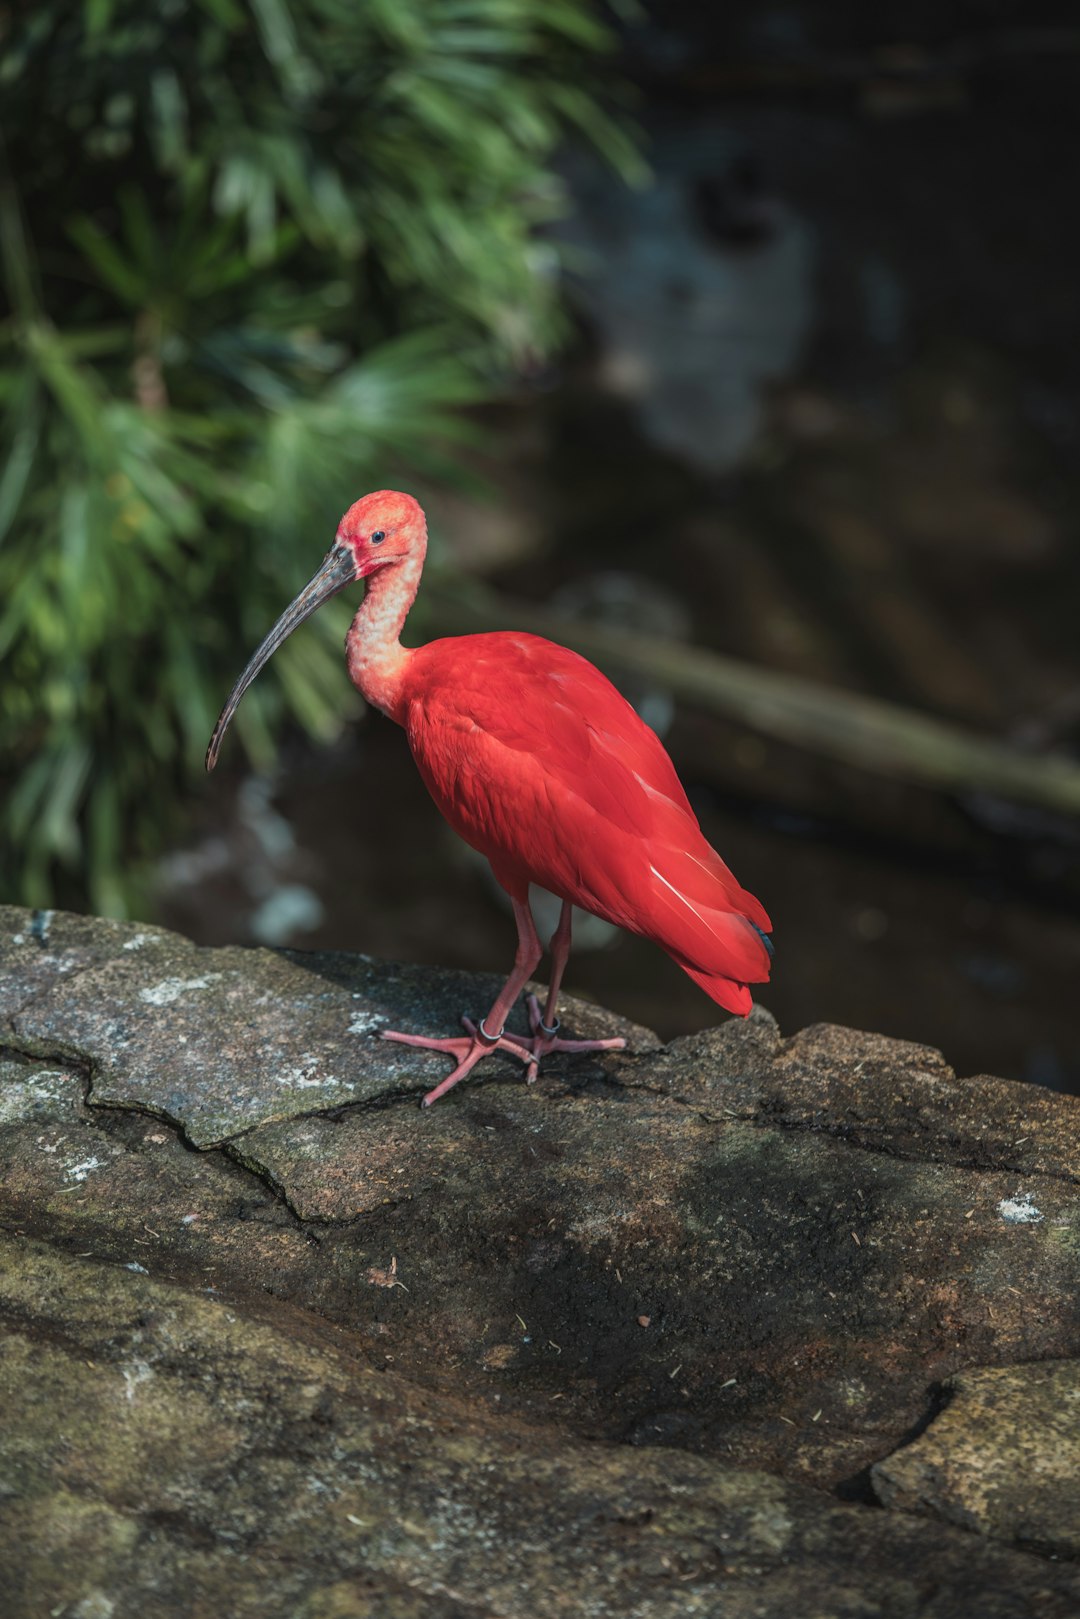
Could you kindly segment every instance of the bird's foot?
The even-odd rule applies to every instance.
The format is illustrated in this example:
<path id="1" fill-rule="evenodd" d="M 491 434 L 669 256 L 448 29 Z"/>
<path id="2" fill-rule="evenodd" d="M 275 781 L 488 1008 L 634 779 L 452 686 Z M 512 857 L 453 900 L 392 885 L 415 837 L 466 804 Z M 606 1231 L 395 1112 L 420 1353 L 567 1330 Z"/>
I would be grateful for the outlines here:
<path id="1" fill-rule="evenodd" d="M 384 1030 L 379 1031 L 381 1038 L 424 1049 L 444 1053 L 454 1058 L 456 1066 L 448 1076 L 422 1098 L 421 1107 L 429 1107 L 468 1074 L 482 1058 L 500 1048 L 528 1066 L 532 1063 L 530 1050 L 524 1049 L 518 1038 L 504 1033 L 494 1037 L 488 1035 L 482 1020 L 478 1026 L 471 1018 L 462 1017 L 465 1036 L 433 1037 Z M 536 1076 L 534 1067 L 525 1075 L 530 1080 Z"/>
<path id="2" fill-rule="evenodd" d="M 625 1038 L 619 1037 L 596 1040 L 574 1040 L 561 1037 L 558 1019 L 551 1027 L 545 1025 L 539 1001 L 535 995 L 530 994 L 526 1001 L 532 1033 L 528 1038 L 510 1033 L 504 1035 L 505 1040 L 514 1042 L 524 1052 L 527 1065 L 526 1080 L 531 1083 L 536 1079 L 540 1059 L 550 1052 L 578 1053 L 608 1050 L 625 1049 Z"/>
<path id="3" fill-rule="evenodd" d="M 553 1027 L 545 1026 L 537 997 L 531 994 L 527 999 L 531 1036 L 522 1036 L 505 1030 L 496 1036 L 489 1035 L 482 1019 L 479 1025 L 466 1016 L 461 1019 L 466 1035 L 450 1037 L 432 1037 L 387 1030 L 380 1030 L 381 1038 L 423 1049 L 444 1053 L 454 1058 L 456 1066 L 448 1076 L 422 1098 L 421 1107 L 429 1107 L 468 1074 L 482 1058 L 496 1050 L 503 1050 L 525 1064 L 527 1083 L 536 1081 L 540 1059 L 552 1051 L 575 1053 L 625 1048 L 626 1040 L 620 1037 L 597 1040 L 571 1040 L 560 1037 L 558 1021 Z"/>

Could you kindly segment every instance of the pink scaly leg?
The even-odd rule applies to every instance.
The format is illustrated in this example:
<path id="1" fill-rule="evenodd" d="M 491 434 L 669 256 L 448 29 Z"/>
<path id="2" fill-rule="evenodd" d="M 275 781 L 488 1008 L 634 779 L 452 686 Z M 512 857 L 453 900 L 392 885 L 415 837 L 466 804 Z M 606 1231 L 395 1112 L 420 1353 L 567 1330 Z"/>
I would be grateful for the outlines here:
<path id="1" fill-rule="evenodd" d="M 548 994 L 542 1015 L 537 996 L 530 994 L 527 1001 L 532 1037 L 526 1040 L 512 1034 L 506 1037 L 526 1047 L 530 1053 L 527 1080 L 535 1079 L 540 1059 L 551 1051 L 577 1052 L 624 1049 L 626 1041 L 620 1037 L 597 1040 L 571 1040 L 560 1037 L 556 1009 L 563 976 L 570 952 L 572 936 L 572 904 L 564 900 L 556 930 L 550 941 L 551 971 Z"/>
<path id="2" fill-rule="evenodd" d="M 524 1047 L 518 1040 L 503 1034 L 505 1020 L 525 984 L 535 971 L 543 953 L 528 903 L 511 898 L 518 929 L 518 942 L 514 968 L 503 989 L 487 1014 L 477 1027 L 470 1018 L 462 1018 L 467 1036 L 443 1038 L 427 1037 L 385 1030 L 381 1031 L 382 1038 L 417 1047 L 446 1053 L 455 1058 L 456 1066 L 450 1075 L 423 1097 L 421 1106 L 429 1107 L 468 1074 L 486 1054 L 500 1048 L 527 1064 L 531 1076 L 536 1072 L 530 1044 Z"/>
<path id="3" fill-rule="evenodd" d="M 556 1009 L 558 996 L 571 945 L 572 907 L 565 901 L 557 928 L 551 940 L 552 968 L 549 990 L 543 1016 L 535 994 L 528 997 L 531 1036 L 521 1036 L 505 1031 L 505 1021 L 520 992 L 540 962 L 542 949 L 528 904 L 511 897 L 518 930 L 518 943 L 514 968 L 498 998 L 478 1027 L 468 1016 L 461 1019 L 467 1035 L 447 1038 L 420 1036 L 385 1030 L 380 1031 L 382 1038 L 452 1056 L 457 1064 L 451 1074 L 423 1097 L 421 1106 L 429 1107 L 469 1073 L 484 1056 L 499 1048 L 526 1064 L 526 1080 L 535 1080 L 540 1059 L 550 1051 L 576 1052 L 621 1049 L 626 1045 L 623 1038 L 577 1041 L 560 1038 Z"/>

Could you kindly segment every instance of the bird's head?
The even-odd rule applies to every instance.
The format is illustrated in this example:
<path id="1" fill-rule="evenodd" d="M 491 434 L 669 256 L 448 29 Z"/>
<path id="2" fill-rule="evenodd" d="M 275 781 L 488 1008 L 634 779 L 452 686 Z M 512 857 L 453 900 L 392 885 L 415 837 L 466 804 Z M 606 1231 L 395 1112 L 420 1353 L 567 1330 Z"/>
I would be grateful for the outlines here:
<path id="1" fill-rule="evenodd" d="M 426 525 L 423 510 L 411 495 L 393 491 L 377 491 L 354 502 L 340 522 L 334 543 L 314 576 L 292 602 L 256 650 L 230 694 L 215 727 L 206 755 L 206 769 L 211 771 L 216 763 L 223 735 L 246 690 L 283 641 L 326 601 L 349 585 L 409 559 L 422 563 L 426 548 Z"/>
<path id="2" fill-rule="evenodd" d="M 338 527 L 335 546 L 351 554 L 355 568 L 355 578 L 362 579 L 388 566 L 419 555 L 422 560 L 426 545 L 426 526 L 423 512 L 417 501 L 410 495 L 393 491 L 377 491 L 356 501 L 345 514 Z"/>

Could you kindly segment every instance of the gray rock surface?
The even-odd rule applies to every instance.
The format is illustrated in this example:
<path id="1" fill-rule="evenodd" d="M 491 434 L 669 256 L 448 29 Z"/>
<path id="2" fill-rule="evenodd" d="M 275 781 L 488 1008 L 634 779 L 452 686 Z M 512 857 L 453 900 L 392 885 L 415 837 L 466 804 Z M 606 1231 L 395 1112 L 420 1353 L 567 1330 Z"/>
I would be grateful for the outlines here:
<path id="1" fill-rule="evenodd" d="M 995 1538 L 1035 1546 L 1062 1558 L 1080 1558 L 1080 1361 L 1050 1361 L 1011 1367 L 972 1368 L 949 1379 L 944 1390 L 947 1406 L 918 1440 L 874 1465 L 873 1474 L 876 1491 L 886 1505 L 909 1511 L 931 1513 Z"/>
<path id="2" fill-rule="evenodd" d="M 0 909 L 0 1401 L 0 1589 L 15 1593 L 4 1615 L 388 1615 L 810 1615 L 1078 1615 L 1076 1405 L 1080 1239 L 1076 1100 L 995 1079 L 957 1080 L 936 1051 L 846 1030 L 816 1027 L 784 1041 L 766 1012 L 669 1045 L 592 1007 L 567 1003 L 571 1031 L 626 1034 L 627 1052 L 551 1061 L 535 1087 L 498 1059 L 426 1114 L 414 1106 L 445 1062 L 377 1040 L 382 1025 L 451 1030 L 462 1010 L 486 1006 L 493 981 L 338 956 L 204 949 L 157 929 Z"/>

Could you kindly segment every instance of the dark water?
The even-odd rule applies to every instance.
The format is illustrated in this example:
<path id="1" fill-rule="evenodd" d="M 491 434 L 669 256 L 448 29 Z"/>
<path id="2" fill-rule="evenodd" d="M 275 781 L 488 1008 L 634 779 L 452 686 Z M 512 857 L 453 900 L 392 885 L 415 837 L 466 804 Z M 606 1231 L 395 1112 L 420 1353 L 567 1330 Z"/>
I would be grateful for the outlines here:
<path id="1" fill-rule="evenodd" d="M 1080 751 L 1080 226 L 1075 202 L 1080 155 L 1080 47 L 1024 34 L 1008 6 L 964 45 L 936 11 L 892 36 L 882 15 L 837 43 L 826 18 L 805 7 L 782 13 L 735 13 L 722 42 L 702 36 L 689 56 L 673 35 L 636 58 L 658 180 L 650 191 L 628 194 L 581 162 L 570 165 L 582 208 L 570 234 L 593 255 L 593 276 L 579 285 L 580 340 L 564 370 L 489 415 L 490 451 L 479 466 L 499 491 L 494 506 L 434 502 L 435 539 L 516 599 L 600 601 L 614 572 L 642 622 L 788 673 L 887 698 L 1025 746 Z M 835 764 L 680 707 L 665 737 L 710 837 L 776 922 L 775 981 L 761 997 L 787 1030 L 830 1019 L 940 1046 L 960 1072 L 988 1071 L 1080 1091 L 1080 831 L 1074 823 L 976 796 L 953 799 Z M 373 715 L 326 754 L 287 749 L 272 801 L 250 787 L 238 818 L 235 778 L 207 787 L 196 858 L 173 865 L 164 918 L 209 941 L 263 937 L 484 968 L 510 967 L 514 938 L 509 916 L 428 803 L 399 733 Z M 575 957 L 568 984 L 672 1036 L 715 1020 L 719 1011 L 653 946 L 624 937 Z M 914 56 L 888 55 L 901 36 Z"/>

